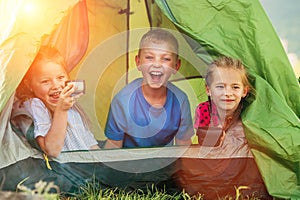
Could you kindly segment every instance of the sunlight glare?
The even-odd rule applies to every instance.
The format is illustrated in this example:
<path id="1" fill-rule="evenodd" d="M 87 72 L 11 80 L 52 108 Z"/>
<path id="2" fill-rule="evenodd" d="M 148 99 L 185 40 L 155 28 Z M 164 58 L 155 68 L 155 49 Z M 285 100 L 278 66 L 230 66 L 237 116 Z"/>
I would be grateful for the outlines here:
<path id="1" fill-rule="evenodd" d="M 28 14 L 29 14 L 33 13 L 36 9 L 36 6 L 31 2 L 27 2 L 24 6 L 24 12 Z"/>

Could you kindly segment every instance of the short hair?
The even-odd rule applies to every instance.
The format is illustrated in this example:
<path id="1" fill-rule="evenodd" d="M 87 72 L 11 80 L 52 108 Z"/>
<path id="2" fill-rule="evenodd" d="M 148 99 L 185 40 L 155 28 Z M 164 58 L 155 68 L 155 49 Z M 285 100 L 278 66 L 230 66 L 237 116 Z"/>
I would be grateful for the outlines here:
<path id="1" fill-rule="evenodd" d="M 139 50 L 143 49 L 144 45 L 148 42 L 156 43 L 157 44 L 165 42 L 171 44 L 174 48 L 175 52 L 172 53 L 178 54 L 178 41 L 174 35 L 170 32 L 166 30 L 158 28 L 154 28 L 156 29 L 152 29 L 143 35 L 140 41 Z"/>

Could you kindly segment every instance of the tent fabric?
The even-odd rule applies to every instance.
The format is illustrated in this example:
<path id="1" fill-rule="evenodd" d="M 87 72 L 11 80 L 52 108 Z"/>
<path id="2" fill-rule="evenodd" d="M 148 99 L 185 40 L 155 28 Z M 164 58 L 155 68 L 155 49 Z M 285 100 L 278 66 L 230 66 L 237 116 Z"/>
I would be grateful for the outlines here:
<path id="1" fill-rule="evenodd" d="M 58 0 L 54 1 L 44 2 L 33 1 L 29 2 L 20 0 L 15 2 L 1 1 L 1 8 L 6 8 L 16 12 L 3 12 L 3 19 L 11 19 L 10 24 L 4 31 L 5 35 L 1 39 L 1 70 L 2 82 L 0 85 L 1 107 L 1 147 L 3 151 L 0 156 L 1 161 L 0 166 L 1 168 L 22 159 L 39 154 L 36 151 L 31 149 L 28 143 L 24 144 L 22 138 L 16 137 L 13 133 L 10 123 L 10 117 L 13 101 L 14 103 L 14 92 L 31 63 L 40 46 L 47 44 L 54 46 L 60 49 L 65 56 L 70 70 L 79 62 L 86 50 L 88 38 L 87 16 L 82 14 L 86 13 L 85 1 L 80 2 L 72 0 L 62 2 Z M 32 6 L 36 9 L 30 12 L 26 10 L 27 6 Z M 73 34 L 72 30 L 80 30 L 83 29 L 86 31 L 78 31 L 77 34 Z M 35 16 L 40 14 L 42 16 Z M 64 39 L 69 38 L 69 40 Z"/>
<path id="2" fill-rule="evenodd" d="M 1 19 L 10 19 L 8 20 L 1 20 L 1 29 L 0 46 L 1 56 L 0 54 L 1 67 L 0 98 L 1 96 L 0 110 L 2 110 L 24 75 L 31 63 L 44 37 L 46 39 L 47 35 L 50 35 L 53 30 L 55 30 L 62 19 L 68 12 L 78 1 L 74 0 L 70 0 L 63 2 L 56 0 L 48 2 L 29 1 L 29 5 L 27 1 L 21 0 L 14 1 L 0 1 L 1 11 Z M 30 5 L 32 5 L 35 10 L 27 10 Z M 77 49 L 74 45 L 72 49 Z M 69 26 L 70 30 L 74 27 Z M 74 22 L 73 25 L 77 26 Z"/>
<path id="3" fill-rule="evenodd" d="M 60 52 L 65 58 L 68 72 L 72 71 L 72 70 L 80 61 L 84 55 L 88 47 L 89 37 L 89 26 L 86 2 L 87 1 L 83 0 L 74 5 L 71 12 L 70 12 L 64 17 L 56 28 L 49 35 L 45 35 L 42 39 L 42 45 L 50 45 L 60 50 Z M 77 29 L 79 31 L 73 31 Z"/>
<path id="4" fill-rule="evenodd" d="M 228 186 L 246 184 L 260 190 L 261 194 L 268 198 L 268 194 L 281 198 L 299 198 L 299 171 L 300 98 L 299 85 L 277 36 L 258 1 L 197 0 L 183 1 L 152 0 L 144 1 L 99 1 L 93 0 L 79 1 L 73 0 L 31 1 L 39 6 L 40 15 L 32 20 L 32 16 L 24 13 L 25 0 L 0 1 L 1 18 L 10 19 L 6 22 L 1 19 L 0 23 L 4 29 L 0 36 L 0 59 L 1 63 L 0 96 L 1 121 L 0 130 L 1 147 L 0 160 L 0 170 L 4 181 L 3 189 L 14 190 L 17 184 L 26 177 L 31 177 L 25 184 L 33 187 L 35 182 L 40 180 L 53 181 L 60 186 L 62 191 L 69 192 L 77 190 L 79 185 L 89 182 L 94 175 L 104 188 L 115 186 L 137 188 L 154 183 L 160 185 L 166 184 L 177 192 L 190 181 L 189 191 L 193 193 L 200 190 L 201 183 L 210 185 L 210 189 L 218 185 L 216 193 L 225 194 L 227 187 L 222 188 L 222 181 L 228 182 Z M 178 156 L 175 150 L 166 148 L 154 155 L 146 156 L 156 148 L 132 150 L 105 150 L 81 152 L 63 152 L 60 158 L 51 160 L 52 171 L 46 168 L 41 152 L 31 147 L 28 141 L 13 131 L 10 122 L 10 116 L 14 98 L 14 91 L 29 67 L 40 45 L 47 44 L 55 45 L 64 52 L 72 78 L 85 78 L 88 86 L 87 93 L 80 100 L 87 113 L 92 116 L 96 139 L 103 139 L 103 129 L 109 104 L 114 93 L 126 84 L 126 74 L 130 80 L 135 77 L 134 68 L 128 66 L 128 53 L 135 53 L 137 49 L 138 39 L 150 25 L 173 29 L 187 44 L 181 51 L 181 55 L 186 62 L 179 74 L 185 77 L 183 85 L 179 80 L 177 83 L 192 89 L 189 98 L 193 107 L 202 97 L 203 81 L 200 77 L 204 75 L 206 64 L 219 55 L 228 55 L 243 60 L 251 76 L 251 82 L 255 88 L 257 94 L 249 96 L 242 117 L 247 137 L 255 158 L 245 156 L 219 157 L 204 155 L 191 151 L 187 156 Z M 207 179 L 203 176 L 203 171 L 215 172 L 206 163 L 216 163 L 222 166 L 227 159 L 233 162 L 229 166 L 236 165 L 238 174 L 233 174 L 231 167 L 225 169 L 221 175 L 212 176 Z M 121 170 L 115 169 L 116 165 L 134 169 L 140 166 L 141 171 L 125 173 Z M 167 164 L 155 171 L 144 171 L 153 163 L 159 166 Z M 255 178 L 248 177 L 245 167 L 255 174 Z M 221 178 L 213 182 L 209 179 Z M 242 182 L 248 180 L 254 182 Z"/>
<path id="5" fill-rule="evenodd" d="M 249 188 L 241 191 L 243 195 L 255 196 L 264 199 L 273 199 L 268 193 L 252 156 L 247 157 L 236 154 L 231 156 L 225 156 L 219 155 L 212 159 L 207 155 L 202 152 L 210 152 L 211 148 L 205 147 L 200 147 L 196 145 L 188 148 L 184 147 L 129 149 L 125 150 L 121 149 L 111 150 L 64 152 L 56 159 L 50 161 L 52 170 L 46 169 L 44 160 L 34 158 L 29 158 L 21 161 L 8 167 L 1 169 L 1 172 L 11 179 L 3 182 L 3 190 L 11 190 L 16 187 L 18 183 L 28 178 L 23 184 L 29 188 L 33 188 L 36 181 L 41 179 L 48 182 L 52 181 L 59 187 L 61 191 L 70 194 L 75 194 L 88 183 L 95 183 L 101 189 L 116 188 L 129 191 L 137 189 L 145 191 L 154 186 L 158 189 L 165 190 L 168 194 L 180 193 L 183 189 L 191 195 L 203 194 L 206 199 L 216 199 L 228 195 L 234 197 L 236 194 L 236 188 L 240 186 L 248 186 Z M 32 173 L 32 168 L 35 168 L 35 173 Z M 240 173 L 244 171 L 247 173 Z"/>
<path id="6" fill-rule="evenodd" d="M 300 192 L 299 178 L 300 142 L 300 88 L 295 75 L 277 35 L 260 4 L 259 1 L 225 1 L 189 1 L 189 5 L 182 1 L 156 0 L 157 3 L 164 13 L 180 30 L 194 39 L 206 49 L 212 57 L 223 55 L 231 56 L 242 60 L 246 66 L 251 77 L 251 81 L 256 91 L 256 95 L 250 98 L 249 102 L 245 111 L 242 116 L 246 131 L 246 135 L 253 150 L 255 158 L 269 191 L 271 195 L 282 197 L 288 197 L 299 198 Z M 280 179 L 273 174 L 281 174 Z M 202 57 L 201 52 L 197 56 Z"/>

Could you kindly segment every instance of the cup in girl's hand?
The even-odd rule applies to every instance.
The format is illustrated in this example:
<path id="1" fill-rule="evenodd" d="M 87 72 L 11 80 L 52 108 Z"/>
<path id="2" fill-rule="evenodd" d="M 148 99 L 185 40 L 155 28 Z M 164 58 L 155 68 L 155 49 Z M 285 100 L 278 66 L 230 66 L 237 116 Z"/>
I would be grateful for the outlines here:
<path id="1" fill-rule="evenodd" d="M 85 80 L 70 80 L 66 82 L 66 86 L 68 83 L 72 83 L 74 86 L 75 90 L 73 94 L 71 95 L 76 95 L 82 93 L 84 94 L 85 92 Z"/>

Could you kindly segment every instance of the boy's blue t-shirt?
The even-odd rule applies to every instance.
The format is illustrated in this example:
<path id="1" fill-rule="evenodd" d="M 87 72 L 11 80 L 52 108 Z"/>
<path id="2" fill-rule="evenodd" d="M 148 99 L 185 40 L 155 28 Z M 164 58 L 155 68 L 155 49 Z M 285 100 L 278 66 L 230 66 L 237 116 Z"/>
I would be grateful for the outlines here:
<path id="1" fill-rule="evenodd" d="M 170 82 L 167 85 L 167 96 L 165 105 L 161 108 L 157 108 L 153 107 L 147 102 L 142 93 L 142 79 L 140 78 L 135 80 L 122 89 L 114 98 L 111 104 L 105 129 L 105 134 L 107 138 L 114 140 L 123 140 L 123 147 L 147 147 L 172 145 L 174 137 L 183 140 L 187 140 L 194 134 L 190 110 L 190 105 L 186 94 Z"/>

